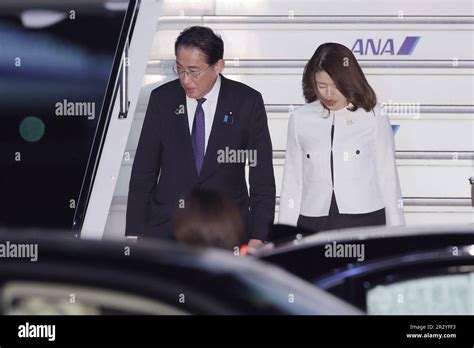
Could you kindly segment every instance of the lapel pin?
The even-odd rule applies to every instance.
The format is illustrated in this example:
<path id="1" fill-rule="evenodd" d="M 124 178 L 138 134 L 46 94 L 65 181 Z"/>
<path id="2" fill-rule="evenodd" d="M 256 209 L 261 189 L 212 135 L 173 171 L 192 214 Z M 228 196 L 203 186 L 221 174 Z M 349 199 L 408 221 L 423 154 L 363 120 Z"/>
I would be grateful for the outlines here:
<path id="1" fill-rule="evenodd" d="M 232 114 L 232 112 L 228 112 L 230 113 L 226 113 L 224 116 L 223 122 L 227 124 L 232 125 L 234 122 Z"/>
<path id="2" fill-rule="evenodd" d="M 184 105 L 181 104 L 175 111 L 175 114 L 178 115 L 185 114 L 185 109 Z"/>

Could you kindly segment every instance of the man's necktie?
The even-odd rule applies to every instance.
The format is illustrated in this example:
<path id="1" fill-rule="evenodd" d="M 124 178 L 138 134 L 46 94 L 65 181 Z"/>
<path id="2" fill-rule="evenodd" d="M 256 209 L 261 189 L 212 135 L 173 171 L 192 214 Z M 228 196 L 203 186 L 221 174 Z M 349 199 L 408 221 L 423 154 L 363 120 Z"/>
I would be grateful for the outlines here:
<path id="1" fill-rule="evenodd" d="M 193 147 L 197 173 L 199 175 L 201 170 L 204 158 L 205 148 L 205 118 L 204 111 L 201 105 L 206 101 L 205 97 L 197 100 L 198 104 L 195 112 L 192 130 L 192 135 Z"/>

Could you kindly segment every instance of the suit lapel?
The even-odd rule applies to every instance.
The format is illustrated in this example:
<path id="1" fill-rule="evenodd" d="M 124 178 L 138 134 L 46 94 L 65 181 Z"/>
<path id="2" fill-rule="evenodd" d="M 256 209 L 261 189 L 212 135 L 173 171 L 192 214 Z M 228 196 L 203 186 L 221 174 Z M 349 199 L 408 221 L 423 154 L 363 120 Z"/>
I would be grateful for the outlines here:
<path id="1" fill-rule="evenodd" d="M 175 115 L 175 119 L 177 123 L 178 134 L 177 138 L 178 143 L 174 144 L 182 148 L 182 151 L 178 152 L 184 156 L 184 162 L 190 164 L 190 173 L 192 173 L 192 176 L 197 178 L 196 166 L 195 162 L 193 149 L 192 140 L 190 133 L 190 127 L 189 123 L 186 96 L 183 88 L 179 85 L 179 91 L 178 96 L 176 104 L 179 107 L 174 111 Z M 184 109 L 184 114 L 178 112 Z"/>
<path id="2" fill-rule="evenodd" d="M 217 161 L 217 151 L 222 148 L 222 145 L 226 139 L 222 139 L 224 127 L 229 127 L 224 121 L 224 117 L 225 113 L 230 111 L 230 100 L 229 91 L 226 78 L 221 75 L 221 84 L 216 109 L 205 155 L 202 169 L 199 177 L 201 182 L 208 177 L 218 168 L 219 164 Z"/>

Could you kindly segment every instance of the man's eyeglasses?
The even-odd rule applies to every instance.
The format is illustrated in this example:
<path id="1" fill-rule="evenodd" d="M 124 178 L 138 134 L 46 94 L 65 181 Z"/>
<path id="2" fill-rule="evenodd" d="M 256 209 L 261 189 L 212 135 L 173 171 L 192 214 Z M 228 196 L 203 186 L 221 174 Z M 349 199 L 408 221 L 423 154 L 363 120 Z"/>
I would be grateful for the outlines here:
<path id="1" fill-rule="evenodd" d="M 215 65 L 209 65 L 206 69 L 202 70 L 193 70 L 189 71 L 184 69 L 181 67 L 175 62 L 173 66 L 173 70 L 175 74 L 177 74 L 180 78 L 182 77 L 187 73 L 190 78 L 196 80 L 205 72 Z"/>

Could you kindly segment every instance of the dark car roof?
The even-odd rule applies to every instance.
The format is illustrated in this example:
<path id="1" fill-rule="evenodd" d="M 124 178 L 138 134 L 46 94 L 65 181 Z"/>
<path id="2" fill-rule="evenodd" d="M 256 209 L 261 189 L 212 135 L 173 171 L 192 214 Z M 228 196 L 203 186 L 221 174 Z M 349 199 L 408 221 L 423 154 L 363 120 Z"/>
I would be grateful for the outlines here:
<path id="1" fill-rule="evenodd" d="M 226 290 L 229 283 L 240 284 L 256 294 L 265 295 L 264 301 L 277 304 L 289 313 L 310 314 L 362 314 L 352 306 L 319 289 L 314 288 L 308 283 L 280 268 L 249 257 L 235 256 L 229 252 L 206 248 L 190 248 L 171 243 L 152 241 L 130 244 L 115 241 L 78 240 L 63 234 L 35 230 L 18 232 L 0 231 L 0 244 L 9 241 L 13 243 L 37 243 L 39 247 L 39 263 L 61 263 L 65 266 L 76 264 L 84 267 L 113 269 L 125 274 L 140 274 L 151 279 L 158 277 L 170 282 L 175 282 L 200 289 L 203 293 L 217 291 L 216 286 Z M 299 295 L 298 303 L 288 303 L 288 291 Z M 124 257 L 125 247 L 130 247 L 128 257 Z M 0 281 L 2 276 L 1 267 L 7 263 L 1 263 L 0 268 Z"/>
<path id="2" fill-rule="evenodd" d="M 256 252 L 256 255 L 261 258 L 268 256 L 291 251 L 299 250 L 310 247 L 320 246 L 334 241 L 338 242 L 365 241 L 384 239 L 389 243 L 389 240 L 395 238 L 418 239 L 424 236 L 436 236 L 449 235 L 454 237 L 456 235 L 469 237 L 474 236 L 474 224 L 470 225 L 440 226 L 424 226 L 402 227 L 387 228 L 383 227 L 370 227 L 350 229 L 326 231 L 299 238 L 294 238 L 293 240 L 280 244 L 276 246 L 270 243 Z M 298 230 L 294 228 L 295 234 L 298 234 Z"/>
<path id="3" fill-rule="evenodd" d="M 323 275 L 340 271 L 341 269 L 362 264 L 355 260 L 351 260 L 346 257 L 338 258 L 331 258 L 325 257 L 325 249 L 332 244 L 364 244 L 364 262 L 401 257 L 407 257 L 416 253 L 437 252 L 441 250 L 449 256 L 450 249 L 464 247 L 461 251 L 465 257 L 474 256 L 474 229 L 472 224 L 464 226 L 418 227 L 379 228 L 375 227 L 325 232 L 303 237 L 295 238 L 294 240 L 277 245 L 270 244 L 255 252 L 255 256 L 261 259 L 275 264 L 307 280 L 311 280 Z M 295 234 L 299 231 L 295 229 Z"/>

